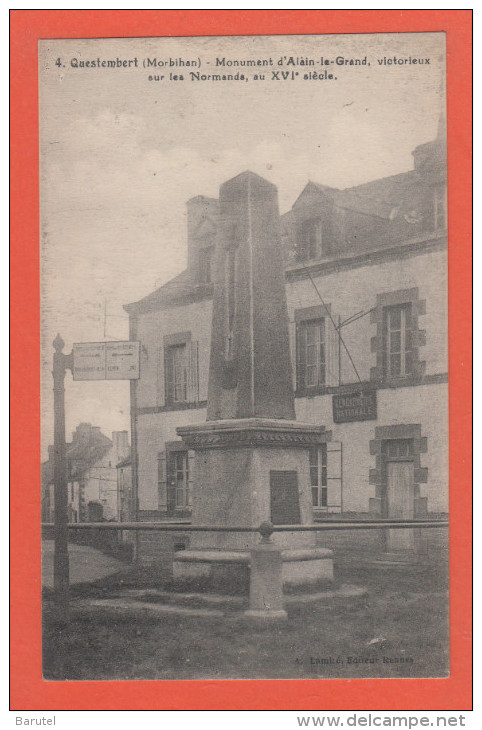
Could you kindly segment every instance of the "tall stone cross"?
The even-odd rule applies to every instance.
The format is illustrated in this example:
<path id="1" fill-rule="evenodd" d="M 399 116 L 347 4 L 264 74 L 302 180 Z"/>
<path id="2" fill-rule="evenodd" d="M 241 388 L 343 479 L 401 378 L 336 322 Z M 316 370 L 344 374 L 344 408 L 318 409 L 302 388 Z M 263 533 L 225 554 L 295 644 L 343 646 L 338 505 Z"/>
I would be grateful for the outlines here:
<path id="1" fill-rule="evenodd" d="M 252 172 L 244 172 L 221 186 L 219 199 L 221 223 L 217 241 L 207 416 L 208 420 L 255 417 L 289 419 L 295 418 L 284 273 L 280 240 L 277 190 L 275 186 Z"/>

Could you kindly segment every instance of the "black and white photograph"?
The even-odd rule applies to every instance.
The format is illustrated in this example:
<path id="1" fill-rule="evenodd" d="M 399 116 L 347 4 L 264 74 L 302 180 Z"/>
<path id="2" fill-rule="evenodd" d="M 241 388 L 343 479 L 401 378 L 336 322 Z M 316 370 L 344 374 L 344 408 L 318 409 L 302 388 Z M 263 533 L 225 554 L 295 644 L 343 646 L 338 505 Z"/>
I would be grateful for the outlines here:
<path id="1" fill-rule="evenodd" d="M 39 47 L 41 363 L 42 462 L 41 467 L 43 678 L 50 680 L 139 680 L 433 678 L 449 676 L 446 48 L 444 32 L 366 34 L 40 40 Z"/>

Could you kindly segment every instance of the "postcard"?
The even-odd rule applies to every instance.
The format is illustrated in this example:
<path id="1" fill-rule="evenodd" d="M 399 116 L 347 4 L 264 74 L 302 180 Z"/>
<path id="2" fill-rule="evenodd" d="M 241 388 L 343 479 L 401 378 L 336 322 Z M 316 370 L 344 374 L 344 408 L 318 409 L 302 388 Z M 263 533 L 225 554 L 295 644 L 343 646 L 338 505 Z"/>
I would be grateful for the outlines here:
<path id="1" fill-rule="evenodd" d="M 455 412 L 449 408 L 450 309 L 452 260 L 451 141 L 447 112 L 447 34 L 444 30 L 368 32 L 212 34 L 131 36 L 120 37 L 38 37 L 40 405 L 41 437 L 40 499 L 42 575 L 42 654 L 40 682 L 56 687 L 85 683 L 169 686 L 184 679 L 235 686 L 226 680 L 300 680 L 320 697 L 334 681 L 452 682 L 460 655 L 450 608 L 457 599 L 448 567 L 459 555 L 448 535 L 453 523 L 449 447 Z M 84 696 L 72 709 L 95 709 Z"/>

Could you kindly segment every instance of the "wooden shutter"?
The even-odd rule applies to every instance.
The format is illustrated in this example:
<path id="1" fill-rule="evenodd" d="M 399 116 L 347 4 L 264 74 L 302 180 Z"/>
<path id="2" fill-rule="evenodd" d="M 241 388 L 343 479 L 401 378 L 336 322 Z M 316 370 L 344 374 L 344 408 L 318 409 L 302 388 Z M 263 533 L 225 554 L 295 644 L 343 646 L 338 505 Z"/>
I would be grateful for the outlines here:
<path id="1" fill-rule="evenodd" d="M 164 511 L 167 507 L 167 480 L 166 457 L 166 451 L 158 453 L 158 506 L 160 511 Z"/>
<path id="2" fill-rule="evenodd" d="M 169 346 L 164 346 L 164 380 L 165 398 L 165 402 L 167 405 L 172 404 L 174 397 L 174 374 L 172 350 Z"/>
<path id="3" fill-rule="evenodd" d="M 187 353 L 186 351 L 188 372 L 187 395 L 187 401 L 196 405 L 199 401 L 199 377 L 198 354 L 198 341 L 190 341 L 186 343 Z"/>
<path id="4" fill-rule="evenodd" d="M 301 390 L 305 388 L 305 379 L 306 365 L 305 361 L 306 355 L 306 332 L 302 322 L 296 323 L 296 389 Z"/>
<path id="5" fill-rule="evenodd" d="M 383 378 L 389 377 L 390 373 L 390 367 L 389 358 L 387 354 L 388 329 L 389 325 L 389 307 L 384 307 L 382 316 L 383 316 L 382 334 L 381 349 L 381 355 L 383 374 Z"/>
<path id="6" fill-rule="evenodd" d="M 327 443 L 327 483 L 328 495 L 327 506 L 329 511 L 338 512 L 342 511 L 343 505 L 342 480 L 342 442 L 331 441 Z"/>
<path id="7" fill-rule="evenodd" d="M 189 506 L 192 506 L 193 502 L 194 475 L 195 469 L 195 460 L 196 452 L 193 450 L 188 450 L 187 454 L 188 462 L 188 480 L 187 485 L 189 493 Z"/>
<path id="8" fill-rule="evenodd" d="M 325 316 L 325 353 L 326 365 L 325 369 L 326 375 L 326 386 L 339 386 L 339 339 L 338 332 L 335 328 L 329 316 Z M 334 322 L 337 323 L 338 319 L 337 317 L 333 317 Z"/>
<path id="9" fill-rule="evenodd" d="M 410 375 L 414 373 L 415 358 L 414 347 L 413 319 L 412 306 L 413 304 L 409 303 L 403 307 L 405 311 L 405 374 Z"/>

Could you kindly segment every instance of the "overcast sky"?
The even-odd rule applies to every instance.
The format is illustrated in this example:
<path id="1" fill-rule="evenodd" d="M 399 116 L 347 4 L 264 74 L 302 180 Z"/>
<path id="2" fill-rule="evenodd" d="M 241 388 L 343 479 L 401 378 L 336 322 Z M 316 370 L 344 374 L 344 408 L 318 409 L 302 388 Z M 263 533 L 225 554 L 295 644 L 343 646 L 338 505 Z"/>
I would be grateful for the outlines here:
<path id="1" fill-rule="evenodd" d="M 445 35 L 419 34 L 328 36 L 293 36 L 249 38 L 58 40 L 40 42 L 41 249 L 42 303 L 42 455 L 53 438 L 51 358 L 53 337 L 60 331 L 69 353 L 73 342 L 104 340 L 104 305 L 107 301 L 106 339 L 128 339 L 128 322 L 121 305 L 143 297 L 186 267 L 186 200 L 199 194 L 217 197 L 220 183 L 249 168 L 278 185 L 281 213 L 288 211 L 308 180 L 343 188 L 411 169 L 413 148 L 434 138 L 444 103 Z M 129 386 L 127 382 L 75 383 L 66 375 L 67 439 L 80 421 L 89 421 L 108 435 L 115 429 L 129 429 Z M 329 66 L 336 81 L 271 81 L 271 73 L 281 56 L 311 58 L 365 58 L 370 66 Z M 249 73 L 249 82 L 190 81 L 189 68 L 142 69 L 143 58 L 201 59 L 201 73 Z M 215 69 L 215 57 L 230 59 L 273 59 L 273 68 L 259 68 L 266 81 L 253 80 L 254 68 Z M 138 68 L 72 68 L 71 60 L 138 59 Z M 430 58 L 430 64 L 379 65 L 378 59 Z M 170 73 L 183 73 L 185 81 L 148 81 L 149 75 Z M 280 70 L 320 71 L 317 67 L 285 66 Z"/>

